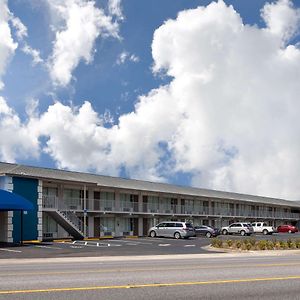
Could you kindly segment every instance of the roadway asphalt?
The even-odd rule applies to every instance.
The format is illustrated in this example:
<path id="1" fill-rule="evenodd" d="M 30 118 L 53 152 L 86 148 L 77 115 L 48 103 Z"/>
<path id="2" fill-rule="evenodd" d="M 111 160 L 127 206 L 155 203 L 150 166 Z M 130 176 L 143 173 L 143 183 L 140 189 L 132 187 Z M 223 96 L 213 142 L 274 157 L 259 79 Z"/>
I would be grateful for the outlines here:
<path id="1" fill-rule="evenodd" d="M 14 259 L 0 260 L 0 299 L 12 299 L 16 300 L 53 299 L 57 300 L 64 299 L 111 299 L 133 300 L 138 299 L 216 299 L 229 300 L 236 299 L 281 299 L 299 299 L 300 285 L 300 251 L 280 252 L 251 253 L 243 254 L 238 253 L 185 255 L 129 257 L 58 258 L 20 260 Z"/>
<path id="2" fill-rule="evenodd" d="M 208 253 L 206 247 L 211 243 L 211 239 L 203 237 L 191 238 L 187 240 L 184 239 L 176 240 L 172 238 L 152 238 L 146 237 L 135 239 L 121 239 L 101 240 L 54 242 L 34 244 L 29 243 L 23 246 L 15 245 L 16 246 L 0 244 L 0 259 L 11 258 L 38 258 L 61 257 L 78 257 L 111 256 L 117 256 L 124 255 L 128 256 L 147 255 L 159 255 L 182 254 L 199 254 Z M 280 240 L 295 239 L 300 239 L 300 233 L 296 234 L 275 234 L 266 236 L 262 235 L 256 235 L 252 238 L 259 239 L 276 239 Z M 250 237 L 242 237 L 238 235 L 231 235 L 229 236 L 219 236 L 220 239 L 245 239 Z"/>
<path id="3" fill-rule="evenodd" d="M 208 251 L 202 248 L 209 245 L 212 240 L 205 238 L 191 238 L 187 240 L 183 239 L 178 240 L 170 238 L 131 238 L 129 239 L 94 240 L 84 241 L 76 241 L 56 242 L 32 244 L 25 244 L 24 246 L 8 247 L 0 246 L 0 262 L 2 258 L 36 258 L 65 257 L 112 256 L 116 256 L 125 255 L 129 256 L 144 255 L 159 255 L 163 254 L 167 255 L 172 254 L 189 254 L 207 253 Z"/>

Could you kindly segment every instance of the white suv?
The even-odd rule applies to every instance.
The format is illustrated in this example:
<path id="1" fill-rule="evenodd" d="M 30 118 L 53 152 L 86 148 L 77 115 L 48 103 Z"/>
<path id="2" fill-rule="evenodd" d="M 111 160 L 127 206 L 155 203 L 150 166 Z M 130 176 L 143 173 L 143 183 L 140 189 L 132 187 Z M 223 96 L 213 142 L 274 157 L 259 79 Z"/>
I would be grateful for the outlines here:
<path id="1" fill-rule="evenodd" d="M 234 223 L 226 227 L 222 227 L 221 232 L 223 235 L 232 234 L 239 234 L 243 236 L 246 235 L 251 235 L 254 231 L 252 226 L 248 223 Z"/>
<path id="2" fill-rule="evenodd" d="M 264 222 L 256 222 L 252 223 L 252 225 L 253 228 L 255 233 L 263 233 L 264 235 L 271 234 L 277 231 L 276 230 L 274 227 L 270 226 L 269 226 Z"/>

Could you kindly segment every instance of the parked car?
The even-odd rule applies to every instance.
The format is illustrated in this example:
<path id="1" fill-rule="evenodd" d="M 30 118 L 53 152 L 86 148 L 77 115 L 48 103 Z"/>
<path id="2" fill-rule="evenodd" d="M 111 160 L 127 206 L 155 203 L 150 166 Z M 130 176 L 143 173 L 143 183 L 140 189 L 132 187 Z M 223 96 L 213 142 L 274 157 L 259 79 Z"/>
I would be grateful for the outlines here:
<path id="1" fill-rule="evenodd" d="M 276 228 L 272 227 L 273 226 L 269 226 L 264 222 L 254 222 L 251 224 L 254 230 L 254 233 L 263 233 L 264 235 L 271 234 L 275 232 L 276 232 Z"/>
<path id="2" fill-rule="evenodd" d="M 293 233 L 298 232 L 298 231 L 297 227 L 290 225 L 281 225 L 277 227 L 277 232 L 288 233 Z"/>
<path id="3" fill-rule="evenodd" d="M 220 230 L 216 228 L 210 227 L 212 226 L 201 225 L 199 226 L 194 226 L 195 234 L 196 236 L 200 236 L 201 235 L 205 236 L 209 238 L 217 236 L 220 234 Z"/>
<path id="4" fill-rule="evenodd" d="M 195 234 L 194 228 L 191 223 L 183 222 L 175 222 L 168 221 L 160 223 L 159 224 L 155 226 L 150 228 L 148 232 L 148 236 L 153 237 L 159 237 L 157 236 L 164 237 L 173 237 L 177 239 L 184 238 L 188 238 L 196 235 Z"/>
<path id="5" fill-rule="evenodd" d="M 251 235 L 254 231 L 252 226 L 248 223 L 234 223 L 226 227 L 222 227 L 221 232 L 223 235 L 232 234 L 239 234 L 243 236 L 246 235 Z"/>

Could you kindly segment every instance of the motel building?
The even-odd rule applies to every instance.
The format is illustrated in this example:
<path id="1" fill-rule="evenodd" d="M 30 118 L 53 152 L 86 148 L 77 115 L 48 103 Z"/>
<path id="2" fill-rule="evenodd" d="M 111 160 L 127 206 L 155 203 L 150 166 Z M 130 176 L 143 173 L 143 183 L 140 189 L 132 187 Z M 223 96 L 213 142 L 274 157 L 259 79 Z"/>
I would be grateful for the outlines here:
<path id="1" fill-rule="evenodd" d="M 89 238 L 131 236 L 146 236 L 149 228 L 162 221 L 189 221 L 196 225 L 211 225 L 217 227 L 225 226 L 233 222 L 241 222 L 264 221 L 273 226 L 284 224 L 300 225 L 300 203 L 286 200 L 218 191 L 136 180 L 127 179 L 83 173 L 5 163 L 0 163 L 0 189 L 11 192 L 18 195 L 32 203 L 33 209 L 28 211 L 0 210 L 0 242 L 20 242 L 21 237 L 25 240 L 48 240 L 60 238 L 71 238 L 78 239 Z"/>

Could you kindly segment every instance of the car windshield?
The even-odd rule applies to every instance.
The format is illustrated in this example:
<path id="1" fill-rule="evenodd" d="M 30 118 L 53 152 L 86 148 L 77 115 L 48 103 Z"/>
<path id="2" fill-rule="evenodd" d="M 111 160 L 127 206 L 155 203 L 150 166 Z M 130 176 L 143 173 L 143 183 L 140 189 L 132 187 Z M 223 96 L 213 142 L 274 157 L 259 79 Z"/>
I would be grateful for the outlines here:
<path id="1" fill-rule="evenodd" d="M 185 226 L 188 228 L 193 228 L 193 227 L 191 223 L 185 223 Z"/>

